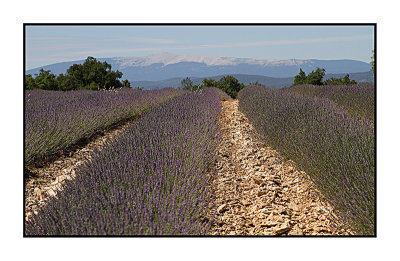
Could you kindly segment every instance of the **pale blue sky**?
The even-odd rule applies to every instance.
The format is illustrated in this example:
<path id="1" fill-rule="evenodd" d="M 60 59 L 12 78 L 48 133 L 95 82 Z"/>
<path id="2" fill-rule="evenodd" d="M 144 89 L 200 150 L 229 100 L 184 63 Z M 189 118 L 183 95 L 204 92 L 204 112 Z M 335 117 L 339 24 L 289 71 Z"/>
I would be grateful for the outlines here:
<path id="1" fill-rule="evenodd" d="M 264 59 L 351 59 L 369 62 L 374 44 L 374 26 L 263 26 L 258 26 L 26 26 L 26 70 L 52 63 L 84 59 L 88 56 L 99 58 L 123 56 L 140 56 L 162 52 L 166 52 L 178 54 L 196 54 L 220 57 L 230 57 Z"/>

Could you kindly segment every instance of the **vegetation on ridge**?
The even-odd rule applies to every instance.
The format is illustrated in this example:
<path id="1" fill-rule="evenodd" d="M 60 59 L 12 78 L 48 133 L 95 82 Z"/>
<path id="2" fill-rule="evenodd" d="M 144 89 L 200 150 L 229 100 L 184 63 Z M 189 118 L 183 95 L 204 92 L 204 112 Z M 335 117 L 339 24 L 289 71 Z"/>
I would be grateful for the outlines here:
<path id="1" fill-rule="evenodd" d="M 356 80 L 351 80 L 349 74 L 347 74 L 342 78 L 334 78 L 332 77 L 323 81 L 323 79 L 325 75 L 325 69 L 318 68 L 307 75 L 306 75 L 304 71 L 300 68 L 300 70 L 299 74 L 294 77 L 294 81 L 293 85 L 309 84 L 314 85 L 346 85 L 357 84 Z"/>

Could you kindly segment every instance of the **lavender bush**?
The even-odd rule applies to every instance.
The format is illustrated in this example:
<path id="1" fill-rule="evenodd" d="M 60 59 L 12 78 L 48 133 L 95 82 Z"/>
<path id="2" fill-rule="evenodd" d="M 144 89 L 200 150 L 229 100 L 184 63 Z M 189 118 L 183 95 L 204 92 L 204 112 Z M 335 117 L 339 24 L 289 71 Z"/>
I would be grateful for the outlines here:
<path id="1" fill-rule="evenodd" d="M 353 115 L 357 115 L 365 118 L 370 120 L 374 120 L 375 112 L 374 100 L 375 98 L 375 91 L 374 84 L 370 83 L 365 84 L 351 85 L 335 85 L 329 86 L 323 85 L 319 86 L 311 85 L 297 85 L 290 88 L 284 89 L 287 91 L 295 92 L 311 96 L 314 96 L 323 98 L 327 98 L 331 100 L 344 108 L 349 114 Z"/>
<path id="2" fill-rule="evenodd" d="M 94 154 L 92 160 L 77 171 L 77 177 L 72 181 L 68 181 L 64 190 L 58 193 L 58 199 L 52 198 L 26 225 L 26 235 L 200 235 L 206 233 L 208 226 L 204 217 L 212 197 L 206 172 L 214 159 L 218 128 L 217 117 L 221 109 L 220 103 L 221 91 L 215 88 L 208 88 L 192 93 L 184 94 L 166 102 L 148 112 L 125 132 L 102 150 Z"/>
<path id="3" fill-rule="evenodd" d="M 324 194 L 341 215 L 353 228 L 357 233 L 365 235 L 373 235 L 375 230 L 375 209 L 374 205 L 375 197 L 375 146 L 374 142 L 375 134 L 373 121 L 350 115 L 340 106 L 327 99 L 283 91 L 275 91 L 262 87 L 252 86 L 244 89 L 238 94 L 240 110 L 245 113 L 260 134 L 264 136 L 267 144 L 275 148 L 288 158 L 295 162 L 311 176 Z"/>
<path id="4" fill-rule="evenodd" d="M 124 88 L 119 90 L 109 91 L 84 91 L 86 90 L 64 92 L 58 91 L 30 90 L 26 91 L 25 102 L 25 161 L 28 165 L 36 159 L 56 152 L 72 145 L 84 138 L 88 138 L 96 132 L 116 123 L 132 118 L 142 113 L 152 107 L 183 92 L 173 89 L 167 89 L 152 91 L 140 91 Z"/>

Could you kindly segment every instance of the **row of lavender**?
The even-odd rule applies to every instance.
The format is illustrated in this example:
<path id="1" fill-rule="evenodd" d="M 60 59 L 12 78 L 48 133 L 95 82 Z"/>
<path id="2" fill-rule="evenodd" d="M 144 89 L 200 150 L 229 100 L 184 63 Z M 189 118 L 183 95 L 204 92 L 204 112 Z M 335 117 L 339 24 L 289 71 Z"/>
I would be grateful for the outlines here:
<path id="1" fill-rule="evenodd" d="M 331 100 L 339 105 L 345 109 L 349 114 L 353 115 L 357 115 L 370 120 L 375 120 L 375 108 L 374 104 L 375 96 L 375 89 L 374 84 L 370 83 L 363 83 L 365 84 L 351 85 L 347 86 L 343 85 L 328 86 L 324 85 L 319 86 L 313 85 L 297 85 L 290 88 L 285 89 L 285 91 L 289 91 L 316 97 L 327 98 Z"/>
<path id="2" fill-rule="evenodd" d="M 214 88 L 208 88 L 197 92 L 184 94 L 166 102 L 148 112 L 125 132 L 101 151 L 95 153 L 91 161 L 79 169 L 76 179 L 67 183 L 64 190 L 57 195 L 59 200 L 52 198 L 26 225 L 26 235 L 200 235 L 206 233 L 208 227 L 205 217 L 212 199 L 209 178 L 206 173 L 214 159 L 214 152 L 218 138 L 218 127 L 217 116 L 221 109 L 221 90 Z"/>
<path id="3" fill-rule="evenodd" d="M 292 160 L 308 173 L 342 216 L 353 228 L 358 234 L 372 235 L 375 230 L 374 218 L 375 184 L 375 134 L 373 122 L 362 118 L 351 116 L 338 105 L 327 99 L 283 91 L 275 91 L 262 87 L 251 86 L 244 89 L 239 93 L 240 110 L 244 112 L 260 134 L 266 139 L 266 143 L 277 149 L 286 157 Z"/>
<path id="4" fill-rule="evenodd" d="M 167 89 L 152 91 L 141 91 L 124 88 L 123 89 L 111 91 L 85 91 L 85 90 L 65 92 L 55 91 L 33 90 L 26 91 L 25 100 L 25 162 L 28 164 L 39 158 L 52 154 L 60 150 L 67 148 L 82 139 L 89 137 L 98 131 L 117 123 L 134 117 L 142 113 L 152 107 L 183 92 L 172 89 Z"/>

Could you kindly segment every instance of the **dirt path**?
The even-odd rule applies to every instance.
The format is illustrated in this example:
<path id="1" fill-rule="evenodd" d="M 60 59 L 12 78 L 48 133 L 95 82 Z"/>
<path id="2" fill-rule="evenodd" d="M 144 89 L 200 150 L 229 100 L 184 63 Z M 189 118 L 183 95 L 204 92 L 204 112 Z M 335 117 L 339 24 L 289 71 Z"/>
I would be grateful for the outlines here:
<path id="1" fill-rule="evenodd" d="M 315 187 L 307 174 L 296 169 L 292 163 L 283 161 L 277 152 L 265 146 L 260 142 L 254 129 L 246 118 L 238 109 L 238 100 L 223 101 L 223 109 L 219 119 L 221 124 L 223 137 L 217 149 L 218 153 L 218 159 L 215 169 L 217 174 L 213 184 L 216 196 L 216 205 L 213 210 L 216 214 L 216 223 L 212 228 L 210 234 L 215 235 L 345 235 L 351 233 L 338 222 L 331 206 L 323 201 L 320 193 Z"/>
<path id="2" fill-rule="evenodd" d="M 56 195 L 57 191 L 62 189 L 62 187 L 66 179 L 73 179 L 75 176 L 75 170 L 86 161 L 90 159 L 90 155 L 94 149 L 101 149 L 110 141 L 127 129 L 134 121 L 131 120 L 97 135 L 91 139 L 89 143 L 81 145 L 77 145 L 65 152 L 60 156 L 55 159 L 52 158 L 39 163 L 36 162 L 35 166 L 27 166 L 25 171 L 29 173 L 24 179 L 25 185 L 25 219 L 28 220 L 33 214 L 37 214 L 38 209 L 43 206 L 48 198 Z"/>

